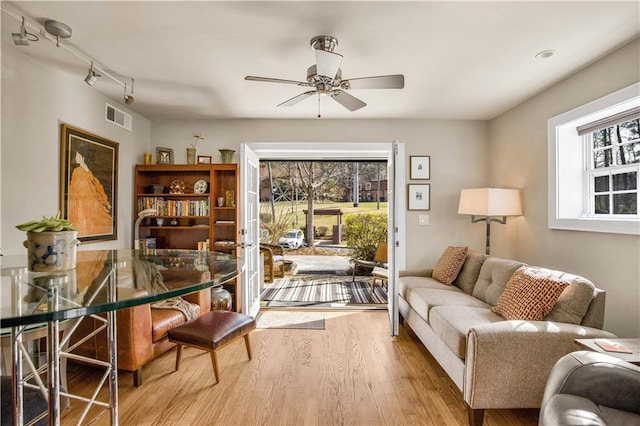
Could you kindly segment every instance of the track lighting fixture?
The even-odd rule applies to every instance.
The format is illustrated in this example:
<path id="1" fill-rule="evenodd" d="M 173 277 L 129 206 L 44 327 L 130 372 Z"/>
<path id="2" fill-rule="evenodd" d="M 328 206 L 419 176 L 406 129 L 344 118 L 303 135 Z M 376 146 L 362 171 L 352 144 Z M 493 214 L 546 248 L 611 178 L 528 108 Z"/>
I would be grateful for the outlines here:
<path id="1" fill-rule="evenodd" d="M 93 86 L 97 80 L 98 77 L 101 77 L 101 75 L 94 71 L 93 65 L 92 61 L 87 75 L 84 80 L 88 85 Z"/>
<path id="2" fill-rule="evenodd" d="M 34 34 L 26 32 L 25 20 L 23 16 L 22 21 L 20 28 L 20 33 L 12 33 L 12 37 L 15 44 L 21 46 L 25 46 L 29 45 L 29 41 L 37 41 L 40 39 Z"/>
<path id="3" fill-rule="evenodd" d="M 93 86 L 99 77 L 107 77 L 124 88 L 124 96 L 123 100 L 125 104 L 130 105 L 134 103 L 133 92 L 133 79 L 131 79 L 131 89 L 129 93 L 127 90 L 127 84 L 120 77 L 98 64 L 94 64 L 94 61 L 84 53 L 73 47 L 63 43 L 63 39 L 67 39 L 71 37 L 72 33 L 71 27 L 61 22 L 53 20 L 46 20 L 44 25 L 39 24 L 32 18 L 27 19 L 6 6 L 5 2 L 0 1 L 0 10 L 8 15 L 21 22 L 20 33 L 12 33 L 12 37 L 15 44 L 21 46 L 28 46 L 29 42 L 36 41 L 42 38 L 54 43 L 61 49 L 71 54 L 89 66 L 89 71 L 84 80 L 88 85 Z M 33 30 L 33 33 L 27 31 L 27 29 Z"/>

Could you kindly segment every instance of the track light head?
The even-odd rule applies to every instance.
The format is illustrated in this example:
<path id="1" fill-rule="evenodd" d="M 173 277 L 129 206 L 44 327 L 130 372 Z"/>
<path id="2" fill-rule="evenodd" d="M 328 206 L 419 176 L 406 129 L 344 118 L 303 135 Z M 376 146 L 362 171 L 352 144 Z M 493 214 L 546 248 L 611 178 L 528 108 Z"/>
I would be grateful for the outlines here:
<path id="1" fill-rule="evenodd" d="M 12 36 L 14 44 L 20 46 L 28 46 L 29 42 L 27 38 L 23 37 L 21 33 L 12 33 Z"/>
<path id="2" fill-rule="evenodd" d="M 92 62 L 87 75 L 84 80 L 88 85 L 93 86 L 97 80 L 101 75 L 95 72 L 93 68 L 93 62 Z"/>
<path id="3" fill-rule="evenodd" d="M 27 32 L 26 29 L 24 17 L 23 16 L 22 22 L 19 33 L 12 33 L 12 37 L 15 45 L 22 46 L 28 46 L 30 41 L 37 41 L 40 39 L 35 35 Z M 31 38 L 28 37 L 31 36 Z"/>
<path id="4" fill-rule="evenodd" d="M 124 88 L 124 92 L 123 96 L 124 102 L 126 105 L 130 105 L 134 103 L 133 90 L 134 80 L 135 79 L 131 78 L 131 82 L 130 93 L 132 94 L 127 94 L 127 86 L 125 82 Z"/>

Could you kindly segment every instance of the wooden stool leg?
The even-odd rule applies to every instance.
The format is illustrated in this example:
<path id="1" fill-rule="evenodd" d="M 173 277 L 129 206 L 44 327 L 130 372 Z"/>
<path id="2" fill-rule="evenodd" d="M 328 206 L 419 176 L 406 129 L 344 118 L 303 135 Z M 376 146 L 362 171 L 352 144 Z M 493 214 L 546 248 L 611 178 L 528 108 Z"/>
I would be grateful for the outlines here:
<path id="1" fill-rule="evenodd" d="M 249 361 L 250 360 L 252 359 L 252 354 L 249 336 L 249 334 L 246 334 L 244 337 L 246 349 L 247 351 Z"/>
<path id="2" fill-rule="evenodd" d="M 210 352 L 210 355 L 213 367 L 216 383 L 219 383 L 219 374 L 217 356 L 217 352 L 218 351 L 214 350 Z"/>
<path id="3" fill-rule="evenodd" d="M 181 344 L 177 344 L 177 352 L 176 357 L 175 370 L 178 371 L 180 364 L 181 357 L 182 353 L 183 346 Z"/>

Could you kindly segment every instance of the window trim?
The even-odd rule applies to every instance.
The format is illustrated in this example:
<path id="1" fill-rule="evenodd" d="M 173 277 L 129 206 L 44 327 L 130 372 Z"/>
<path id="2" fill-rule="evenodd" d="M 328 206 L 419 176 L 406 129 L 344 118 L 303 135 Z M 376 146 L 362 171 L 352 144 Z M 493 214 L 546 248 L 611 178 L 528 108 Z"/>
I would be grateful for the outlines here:
<path id="1" fill-rule="evenodd" d="M 571 151 L 575 157 L 575 152 L 570 149 L 580 146 L 582 150 L 581 161 L 588 154 L 585 150 L 582 136 L 578 135 L 577 127 L 591 123 L 635 107 L 640 106 L 640 82 L 638 82 L 584 105 L 551 118 L 547 121 L 548 143 L 548 228 L 553 229 L 640 235 L 640 220 L 636 215 L 630 218 L 620 217 L 584 216 L 585 201 L 584 166 L 579 171 L 575 162 L 573 166 L 574 170 L 569 172 L 564 166 Z"/>

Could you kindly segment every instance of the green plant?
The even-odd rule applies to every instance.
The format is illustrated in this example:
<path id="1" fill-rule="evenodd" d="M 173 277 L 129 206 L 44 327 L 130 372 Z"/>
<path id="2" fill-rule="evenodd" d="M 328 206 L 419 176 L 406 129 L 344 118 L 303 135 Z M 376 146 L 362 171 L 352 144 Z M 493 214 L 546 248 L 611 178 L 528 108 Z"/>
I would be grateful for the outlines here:
<path id="1" fill-rule="evenodd" d="M 266 211 L 270 207 L 267 205 L 261 205 L 261 211 L 259 215 L 261 222 L 261 228 L 268 230 L 268 243 L 277 244 L 279 239 L 283 236 L 286 230 L 290 228 L 291 219 L 294 215 L 289 211 L 280 211 L 274 221 L 273 215 Z"/>
<path id="2" fill-rule="evenodd" d="M 50 232 L 73 231 L 77 230 L 73 224 L 69 220 L 60 218 L 60 212 L 58 211 L 57 215 L 49 217 L 43 216 L 42 220 L 32 220 L 16 226 L 16 228 L 22 231 L 39 233 L 42 232 Z"/>
<path id="3" fill-rule="evenodd" d="M 368 260 L 373 261 L 378 243 L 387 241 L 388 217 L 386 213 L 380 214 L 360 214 L 347 216 L 343 229 L 345 242 L 352 251 L 350 257 L 352 259 Z"/>
<path id="4" fill-rule="evenodd" d="M 317 236 L 321 237 L 325 237 L 327 235 L 328 231 L 328 227 L 326 226 L 318 226 L 317 229 Z"/>

